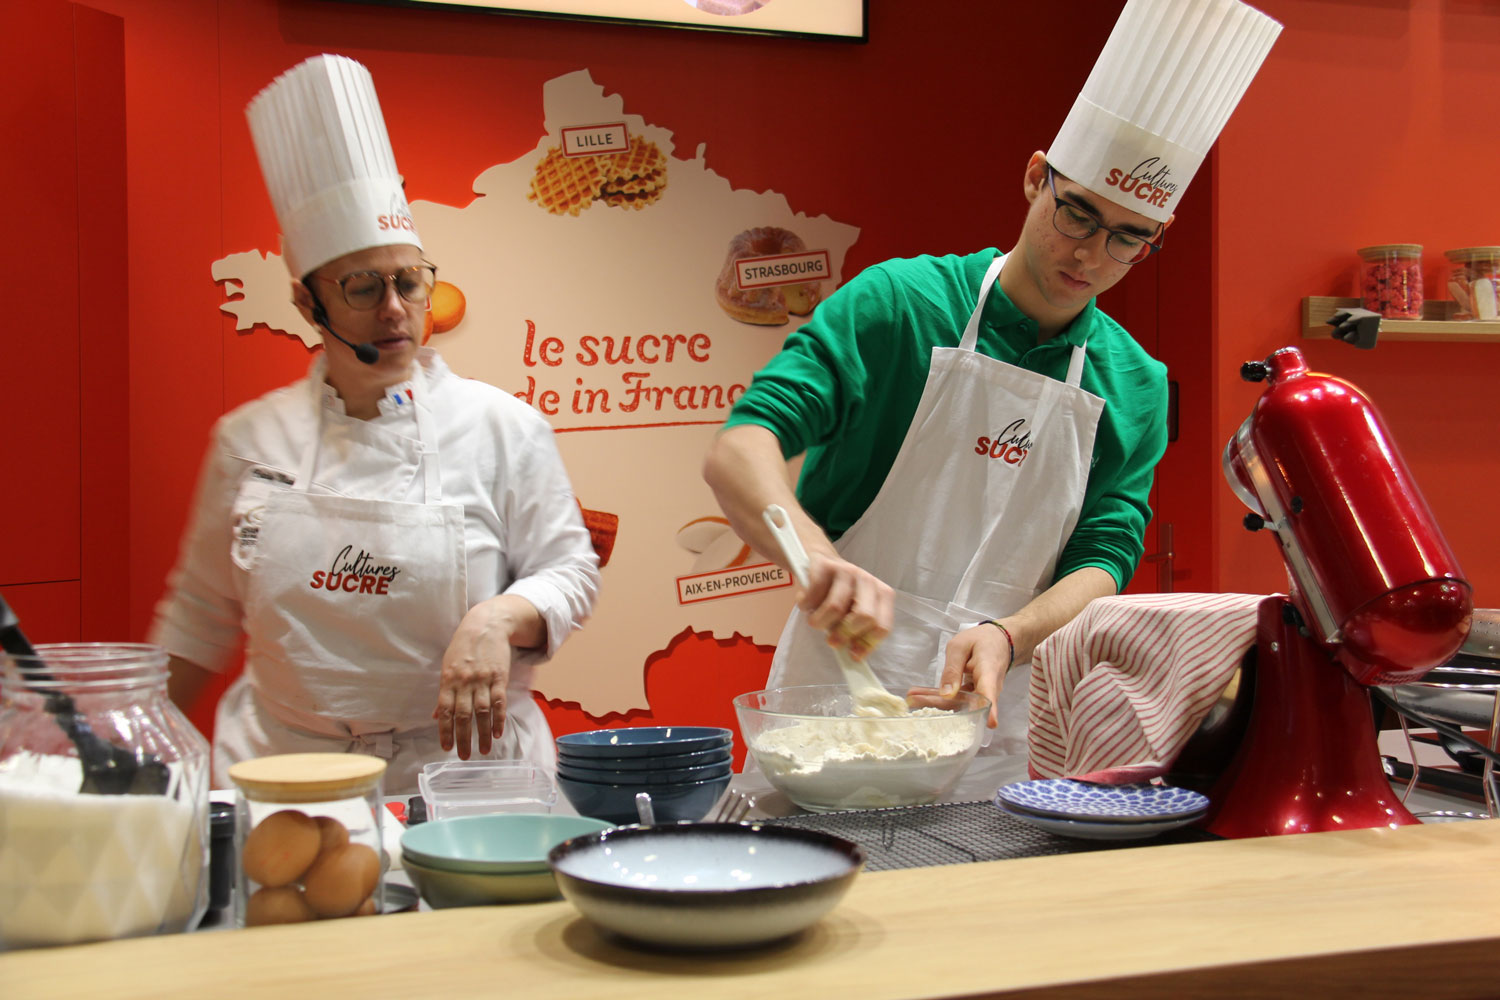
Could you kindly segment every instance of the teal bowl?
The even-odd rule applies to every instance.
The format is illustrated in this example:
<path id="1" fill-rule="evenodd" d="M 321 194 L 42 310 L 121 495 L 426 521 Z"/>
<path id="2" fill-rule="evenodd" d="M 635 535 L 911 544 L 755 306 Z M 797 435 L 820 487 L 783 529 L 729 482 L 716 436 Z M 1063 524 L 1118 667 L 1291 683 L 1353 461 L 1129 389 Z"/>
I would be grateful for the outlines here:
<path id="1" fill-rule="evenodd" d="M 585 816 L 517 813 L 498 813 L 437 820 L 419 824 L 404 831 L 400 839 L 404 864 L 412 862 L 428 868 L 477 874 L 505 874 L 532 872 L 547 869 L 547 855 L 553 847 L 573 837 L 598 832 L 612 824 Z"/>
<path id="2" fill-rule="evenodd" d="M 559 891 L 554 874 L 550 869 L 508 873 L 488 873 L 462 872 L 433 868 L 403 858 L 403 868 L 412 884 L 424 901 L 434 909 L 543 901 L 558 898 Z"/>

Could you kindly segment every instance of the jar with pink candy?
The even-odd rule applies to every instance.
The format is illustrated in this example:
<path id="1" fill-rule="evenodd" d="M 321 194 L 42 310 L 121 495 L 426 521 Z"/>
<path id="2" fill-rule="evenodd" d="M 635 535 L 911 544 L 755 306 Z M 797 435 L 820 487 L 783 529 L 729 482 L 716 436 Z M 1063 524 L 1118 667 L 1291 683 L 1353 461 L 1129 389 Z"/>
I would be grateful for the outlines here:
<path id="1" fill-rule="evenodd" d="M 1390 319 L 1422 319 L 1423 303 L 1422 246 L 1415 244 L 1390 244 L 1365 247 L 1357 250 L 1361 260 L 1360 288 L 1363 307 Z"/>

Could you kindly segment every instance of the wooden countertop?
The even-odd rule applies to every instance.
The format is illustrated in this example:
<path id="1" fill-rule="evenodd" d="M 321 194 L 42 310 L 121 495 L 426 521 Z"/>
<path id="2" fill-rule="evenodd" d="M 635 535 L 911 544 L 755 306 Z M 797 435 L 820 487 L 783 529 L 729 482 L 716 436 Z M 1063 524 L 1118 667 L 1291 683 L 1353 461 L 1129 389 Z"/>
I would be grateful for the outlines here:
<path id="1" fill-rule="evenodd" d="M 887 998 L 1025 996 L 1329 996 L 1475 997 L 1500 995 L 1500 820 L 1153 847 L 862 874 L 839 906 L 813 928 L 788 943 L 742 954 L 686 955 L 641 951 L 598 934 L 567 902 L 458 909 L 235 931 L 175 935 L 0 955 L 0 993 L 10 1000 L 44 997 L 171 998 L 430 997 L 477 996 L 667 1000 L 671 998 Z"/>

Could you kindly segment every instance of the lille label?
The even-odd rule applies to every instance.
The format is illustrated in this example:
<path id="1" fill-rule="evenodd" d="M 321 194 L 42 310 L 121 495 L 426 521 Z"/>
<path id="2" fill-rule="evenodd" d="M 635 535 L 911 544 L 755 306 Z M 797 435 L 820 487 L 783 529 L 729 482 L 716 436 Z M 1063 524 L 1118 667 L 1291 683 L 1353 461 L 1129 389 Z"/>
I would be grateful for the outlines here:
<path id="1" fill-rule="evenodd" d="M 625 122 L 562 128 L 562 150 L 565 157 L 575 157 L 627 151 L 631 145 Z"/>

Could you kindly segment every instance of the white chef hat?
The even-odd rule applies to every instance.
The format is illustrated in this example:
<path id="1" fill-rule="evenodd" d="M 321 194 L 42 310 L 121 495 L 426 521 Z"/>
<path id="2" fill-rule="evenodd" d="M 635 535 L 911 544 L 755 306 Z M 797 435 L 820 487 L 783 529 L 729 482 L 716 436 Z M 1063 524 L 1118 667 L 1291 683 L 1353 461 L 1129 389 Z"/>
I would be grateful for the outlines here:
<path id="1" fill-rule="evenodd" d="M 1268 16 L 1236 0 L 1129 0 L 1046 157 L 1053 168 L 1100 196 L 1161 223 L 1167 220 L 1265 58 L 1283 26 Z"/>
<path id="2" fill-rule="evenodd" d="M 393 243 L 421 246 L 403 190 L 370 72 L 360 63 L 346 57 L 323 54 L 308 59 L 277 77 L 248 104 L 246 113 L 264 179 L 282 232 L 282 251 L 291 274 L 297 278 L 344 254 Z"/>

